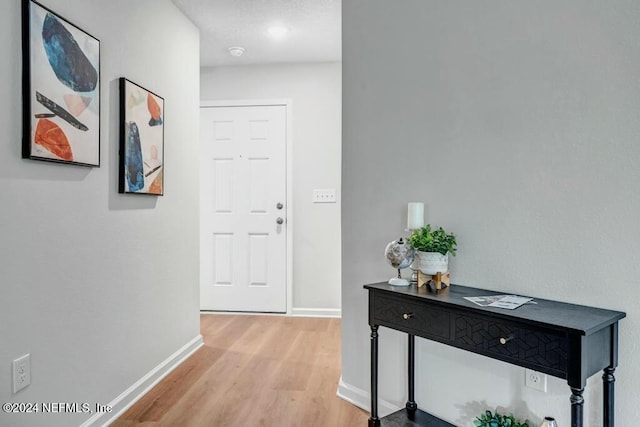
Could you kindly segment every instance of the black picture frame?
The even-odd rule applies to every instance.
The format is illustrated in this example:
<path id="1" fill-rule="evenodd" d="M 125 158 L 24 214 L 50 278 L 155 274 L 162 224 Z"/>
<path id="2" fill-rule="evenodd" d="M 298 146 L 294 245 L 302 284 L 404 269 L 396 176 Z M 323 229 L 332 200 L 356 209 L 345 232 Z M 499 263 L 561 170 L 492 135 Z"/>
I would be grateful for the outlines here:
<path id="1" fill-rule="evenodd" d="M 123 77 L 119 79 L 120 97 L 120 132 L 119 155 L 119 193 L 164 196 L 164 119 L 165 107 L 164 98 L 136 83 Z"/>
<path id="2" fill-rule="evenodd" d="M 82 29 L 46 7 L 33 0 L 22 0 L 23 129 L 22 146 L 22 158 L 91 167 L 100 167 L 100 41 Z"/>

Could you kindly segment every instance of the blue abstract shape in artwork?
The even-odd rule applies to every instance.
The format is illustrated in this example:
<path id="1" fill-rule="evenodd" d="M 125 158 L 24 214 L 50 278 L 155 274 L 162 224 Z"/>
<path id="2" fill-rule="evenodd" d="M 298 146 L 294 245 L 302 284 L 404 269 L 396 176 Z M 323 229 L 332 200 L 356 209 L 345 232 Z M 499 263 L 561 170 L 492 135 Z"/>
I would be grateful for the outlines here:
<path id="1" fill-rule="evenodd" d="M 48 13 L 44 21 L 42 29 L 42 36 L 47 57 L 52 68 L 58 79 L 66 86 L 77 92 L 90 92 L 95 89 L 98 81 L 98 75 L 96 70 L 79 46 L 72 35 L 60 22 L 56 17 Z"/>
<path id="2" fill-rule="evenodd" d="M 144 186 L 143 159 L 139 132 L 137 124 L 134 122 L 127 123 L 127 129 L 125 145 L 125 174 L 128 185 L 130 191 L 134 192 L 142 190 Z"/>
<path id="3" fill-rule="evenodd" d="M 162 119 L 161 117 L 157 119 L 151 118 L 149 121 L 149 125 L 150 127 L 159 126 L 163 124 Z"/>

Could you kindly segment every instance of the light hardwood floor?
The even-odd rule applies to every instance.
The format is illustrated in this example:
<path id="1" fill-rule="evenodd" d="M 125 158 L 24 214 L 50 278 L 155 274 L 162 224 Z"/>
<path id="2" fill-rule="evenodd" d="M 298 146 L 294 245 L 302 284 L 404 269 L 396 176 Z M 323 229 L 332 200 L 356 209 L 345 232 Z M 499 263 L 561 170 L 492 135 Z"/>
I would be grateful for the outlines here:
<path id="1" fill-rule="evenodd" d="M 340 319 L 299 318 L 291 317 L 202 314 L 201 329 L 205 345 L 157 385 L 111 425 L 117 427 L 140 426 L 236 426 L 240 427 L 267 426 L 281 427 L 296 426 L 359 427 L 367 424 L 369 414 L 335 396 L 340 374 Z"/>

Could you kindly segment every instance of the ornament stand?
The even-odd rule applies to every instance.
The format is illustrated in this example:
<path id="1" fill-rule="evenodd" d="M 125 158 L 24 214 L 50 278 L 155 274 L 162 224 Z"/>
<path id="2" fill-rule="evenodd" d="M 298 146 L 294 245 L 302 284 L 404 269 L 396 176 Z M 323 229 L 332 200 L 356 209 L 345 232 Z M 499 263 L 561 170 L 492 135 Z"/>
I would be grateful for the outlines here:
<path id="1" fill-rule="evenodd" d="M 421 270 L 417 270 L 417 287 L 419 288 L 425 285 L 427 285 L 428 290 L 438 292 L 448 290 L 450 283 L 450 272 L 443 273 L 439 272 L 433 275 L 424 274 Z"/>
<path id="2" fill-rule="evenodd" d="M 408 286 L 411 284 L 410 283 L 407 279 L 403 279 L 401 276 L 401 270 L 402 269 L 398 268 L 398 274 L 397 278 L 393 278 L 389 279 L 388 284 L 392 285 L 393 286 Z"/>

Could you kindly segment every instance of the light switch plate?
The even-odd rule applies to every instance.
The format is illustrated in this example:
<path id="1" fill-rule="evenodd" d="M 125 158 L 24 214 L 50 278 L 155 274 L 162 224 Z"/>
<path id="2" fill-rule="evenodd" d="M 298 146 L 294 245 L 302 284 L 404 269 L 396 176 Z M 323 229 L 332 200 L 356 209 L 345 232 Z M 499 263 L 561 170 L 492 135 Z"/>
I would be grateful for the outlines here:
<path id="1" fill-rule="evenodd" d="M 336 203 L 336 189 L 313 189 L 313 203 Z"/>

